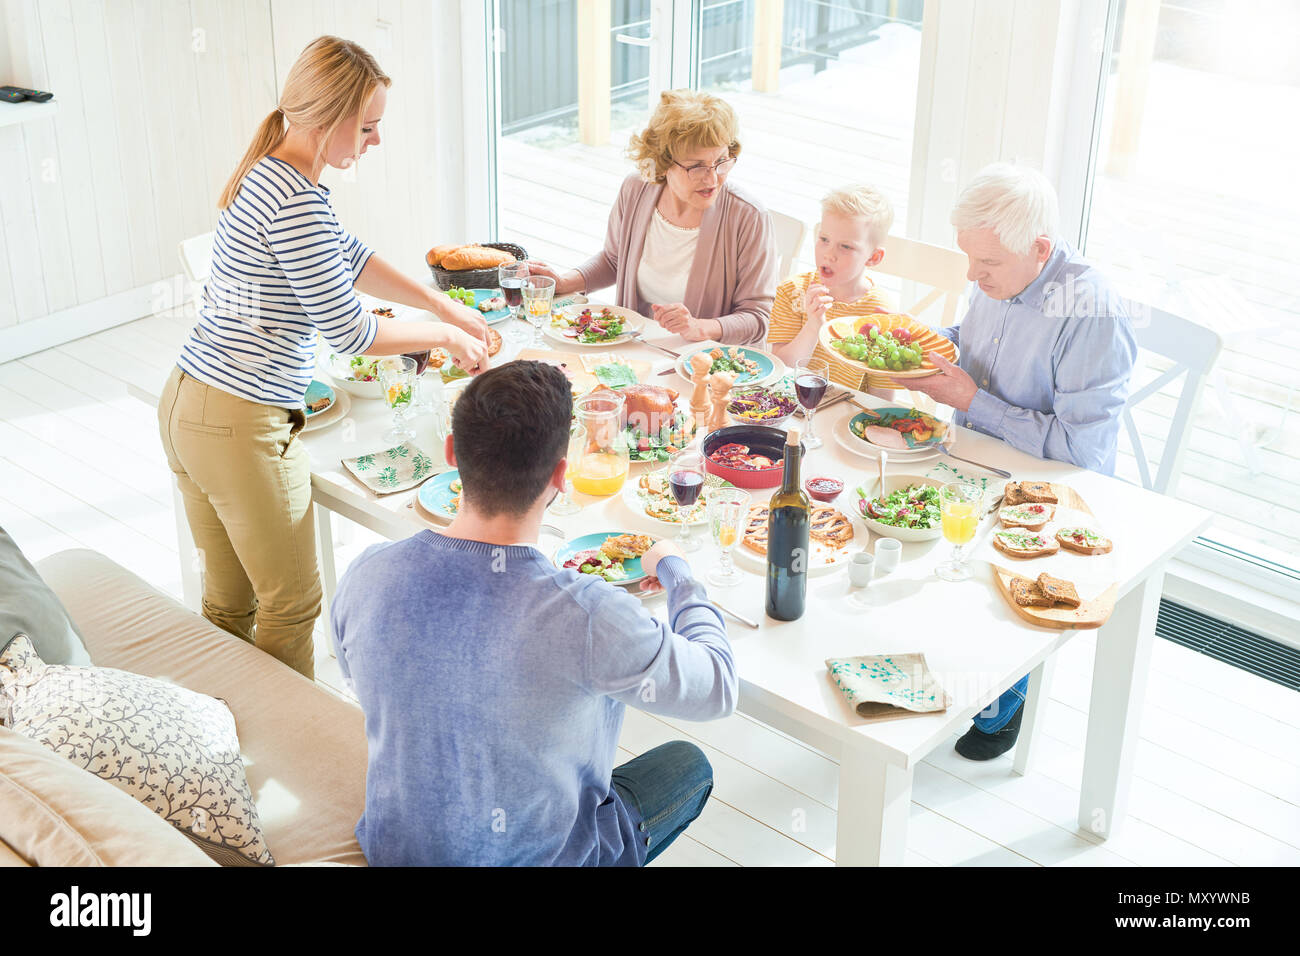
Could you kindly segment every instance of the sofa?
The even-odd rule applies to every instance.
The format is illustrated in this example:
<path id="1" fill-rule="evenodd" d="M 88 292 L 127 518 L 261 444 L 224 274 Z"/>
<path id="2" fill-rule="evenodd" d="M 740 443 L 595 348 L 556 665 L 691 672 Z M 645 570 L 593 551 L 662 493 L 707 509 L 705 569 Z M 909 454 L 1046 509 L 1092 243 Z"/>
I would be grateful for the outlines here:
<path id="1" fill-rule="evenodd" d="M 367 752 L 362 712 L 249 644 L 217 628 L 103 556 L 91 551 L 70 549 L 36 563 L 36 569 L 63 604 L 94 664 L 155 677 L 225 701 L 233 714 L 246 773 L 266 841 L 278 865 L 366 865 L 353 831 L 364 805 Z M 129 795 L 20 734 L 0 726 L 0 866 L 206 866 L 217 865 L 191 841 Z"/>

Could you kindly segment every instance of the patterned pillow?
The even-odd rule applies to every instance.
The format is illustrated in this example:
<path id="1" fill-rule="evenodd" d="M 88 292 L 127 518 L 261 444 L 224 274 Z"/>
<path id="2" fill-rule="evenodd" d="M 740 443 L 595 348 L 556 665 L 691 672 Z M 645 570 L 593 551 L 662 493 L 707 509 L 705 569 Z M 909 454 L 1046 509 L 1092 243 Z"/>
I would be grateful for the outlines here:
<path id="1" fill-rule="evenodd" d="M 241 760 L 233 716 L 224 702 L 159 680 L 111 668 L 47 665 L 40 659 L 27 635 L 18 635 L 0 655 L 0 721 L 127 792 L 176 827 L 219 863 L 229 865 L 275 865 L 266 845 Z"/>

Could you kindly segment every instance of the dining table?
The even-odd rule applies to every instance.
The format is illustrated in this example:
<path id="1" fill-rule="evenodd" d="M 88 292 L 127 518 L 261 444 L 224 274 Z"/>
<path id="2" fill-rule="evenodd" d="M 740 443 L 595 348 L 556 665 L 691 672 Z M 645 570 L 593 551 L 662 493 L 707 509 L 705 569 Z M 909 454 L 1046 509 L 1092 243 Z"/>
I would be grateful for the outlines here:
<path id="1" fill-rule="evenodd" d="M 741 583 L 708 591 L 730 614 L 725 617 L 740 684 L 738 710 L 830 756 L 840 764 L 835 857 L 837 865 L 902 865 L 915 767 L 936 747 L 944 746 L 1020 677 L 1031 676 L 1011 773 L 1029 773 L 1036 729 L 1042 724 L 1053 657 L 1078 631 L 1038 626 L 1021 618 L 994 585 L 992 563 L 974 559 L 968 581 L 943 581 L 935 570 L 952 548 L 942 539 L 903 543 L 900 564 L 864 589 L 853 588 L 843 564 L 808 575 L 805 613 L 795 621 L 766 617 L 764 565 L 737 552 Z M 1107 566 L 1114 583 L 1114 611 L 1097 633 L 1077 821 L 1081 829 L 1101 840 L 1111 836 L 1124 817 L 1166 563 L 1209 526 L 1212 516 L 1204 509 L 1065 462 L 1041 459 L 974 430 L 961 428 L 955 447 L 965 459 L 1008 472 L 1015 478 L 1067 486 L 1089 504 L 1097 523 L 1114 542 Z M 317 513 L 326 618 L 338 575 L 330 514 L 339 515 L 393 541 L 445 526 L 418 503 L 416 489 L 377 496 L 348 471 L 341 461 L 388 448 L 381 436 L 392 416 L 383 401 L 352 397 L 344 417 L 300 436 L 312 460 L 311 486 Z M 945 710 L 884 721 L 861 717 L 828 674 L 827 660 L 857 656 L 920 653 L 951 700 Z M 834 506 L 859 521 L 854 488 L 875 481 L 879 464 L 835 436 L 859 409 L 845 401 L 817 412 L 816 427 L 825 442 L 804 455 L 802 475 L 838 477 L 846 489 Z M 564 540 L 613 529 L 662 537 L 673 533 L 618 494 L 600 498 L 575 493 L 577 514 L 547 515 L 538 547 L 550 556 Z M 612 353 L 652 365 L 649 382 L 671 386 L 688 399 L 691 385 L 674 372 L 674 353 L 695 346 L 645 320 L 643 339 L 609 347 Z M 706 528 L 694 528 L 703 545 L 684 557 L 700 581 L 720 559 Z M 984 479 L 1000 493 L 1004 479 L 967 462 L 953 462 L 963 478 Z M 889 463 L 886 474 L 924 474 L 938 463 Z M 508 341 L 493 364 L 511 360 L 528 342 Z M 976 541 L 987 541 L 998 516 L 992 512 L 982 517 Z M 649 596 L 645 609 L 667 619 L 666 600 Z M 854 547 L 873 548 L 879 536 L 860 529 Z M 853 401 L 870 408 L 889 403 L 858 392 Z M 183 512 L 177 511 L 183 556 L 188 554 Z M 776 488 L 752 490 L 754 503 L 764 503 Z M 633 463 L 629 482 L 654 465 Z"/>

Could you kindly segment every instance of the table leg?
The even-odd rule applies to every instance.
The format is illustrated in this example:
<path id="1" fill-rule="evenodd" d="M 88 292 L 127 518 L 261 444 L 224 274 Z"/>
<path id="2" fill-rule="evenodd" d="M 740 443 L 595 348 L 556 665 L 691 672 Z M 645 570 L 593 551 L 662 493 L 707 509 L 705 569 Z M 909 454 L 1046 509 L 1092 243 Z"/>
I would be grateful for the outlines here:
<path id="1" fill-rule="evenodd" d="M 1078 819 L 1080 826 L 1104 838 L 1111 836 L 1125 811 L 1134 757 L 1139 737 L 1139 726 L 1164 575 L 1162 566 L 1118 602 L 1110 619 L 1097 633 Z"/>
<path id="2" fill-rule="evenodd" d="M 1018 775 L 1024 775 L 1028 767 L 1035 735 L 1041 727 L 1045 713 L 1056 659 L 1052 653 L 1031 671 L 1024 706 L 1025 710 L 1014 756 L 1013 772 Z"/>
<path id="3" fill-rule="evenodd" d="M 913 775 L 912 771 L 881 761 L 857 747 L 844 745 L 840 765 L 837 821 L 836 866 L 899 866 L 903 865 Z"/>
<path id="4" fill-rule="evenodd" d="M 194 613 L 202 613 L 203 574 L 201 563 L 192 535 L 186 514 L 184 500 L 174 476 L 172 482 L 173 502 L 180 570 L 180 580 L 182 592 L 182 603 Z"/>
<path id="5" fill-rule="evenodd" d="M 325 633 L 329 640 L 329 649 L 332 654 L 333 640 L 332 622 L 330 612 L 337 587 L 337 575 L 335 561 L 335 551 L 332 524 L 333 512 L 314 502 L 320 569 L 322 581 L 322 611 Z"/>

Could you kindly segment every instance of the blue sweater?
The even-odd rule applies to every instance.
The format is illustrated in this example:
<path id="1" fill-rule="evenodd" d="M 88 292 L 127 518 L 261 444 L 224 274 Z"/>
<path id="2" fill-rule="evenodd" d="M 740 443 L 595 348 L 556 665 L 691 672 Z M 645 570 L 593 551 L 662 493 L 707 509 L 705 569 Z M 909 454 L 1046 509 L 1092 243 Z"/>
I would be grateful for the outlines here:
<path id="1" fill-rule="evenodd" d="M 733 713 L 739 686 L 723 622 L 681 558 L 664 558 L 657 573 L 667 590 L 670 628 L 649 614 L 636 597 L 593 576 L 557 569 L 535 548 L 459 540 L 425 530 L 403 541 L 373 546 L 349 566 L 331 609 L 337 658 L 365 713 L 368 750 L 366 807 L 355 833 L 371 865 L 638 865 L 647 854 L 631 812 L 610 785 L 626 703 L 653 713 L 697 720 L 717 719 Z"/>

